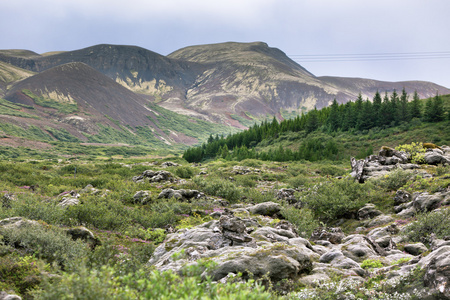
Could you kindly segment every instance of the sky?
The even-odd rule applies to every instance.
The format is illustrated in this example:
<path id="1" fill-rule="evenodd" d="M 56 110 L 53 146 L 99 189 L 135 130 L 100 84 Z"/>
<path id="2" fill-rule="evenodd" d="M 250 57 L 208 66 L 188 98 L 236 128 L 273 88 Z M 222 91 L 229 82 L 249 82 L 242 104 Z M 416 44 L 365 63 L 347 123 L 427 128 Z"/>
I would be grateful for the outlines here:
<path id="1" fill-rule="evenodd" d="M 261 41 L 281 50 L 316 76 L 334 76 L 367 78 L 388 81 L 422 80 L 436 83 L 450 88 L 450 0 L 242 0 L 27 0 L 0 0 L 0 49 L 26 49 L 39 53 L 75 50 L 99 44 L 135 45 L 165 55 L 184 47 L 195 45 L 226 42 L 250 42 Z"/>

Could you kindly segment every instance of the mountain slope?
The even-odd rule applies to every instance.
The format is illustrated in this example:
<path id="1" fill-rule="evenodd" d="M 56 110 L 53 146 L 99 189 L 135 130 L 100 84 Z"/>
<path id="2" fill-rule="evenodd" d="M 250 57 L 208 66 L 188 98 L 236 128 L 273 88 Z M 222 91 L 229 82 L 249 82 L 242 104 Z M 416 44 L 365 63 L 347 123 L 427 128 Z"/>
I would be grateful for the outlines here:
<path id="1" fill-rule="evenodd" d="M 7 63 L 3 62 L 0 61 L 0 97 L 4 96 L 9 86 L 15 82 L 16 82 L 29 77 L 33 75 L 34 73 L 30 71 L 26 70 L 20 68 Z"/>
<path id="2" fill-rule="evenodd" d="M 177 143 L 190 144 L 198 142 L 198 137 L 202 135 L 207 136 L 210 132 L 205 129 L 201 133 L 201 128 L 197 128 L 197 135 L 187 136 L 182 128 L 167 125 L 167 120 L 177 119 L 172 114 L 150 103 L 146 99 L 124 87 L 84 63 L 69 63 L 49 69 L 17 83 L 9 90 L 5 98 L 10 101 L 34 108 L 26 113 L 33 113 L 37 119 L 15 117 L 14 122 L 25 128 L 31 124 L 44 130 L 48 127 L 55 128 L 62 128 L 72 135 L 81 140 L 96 140 L 94 135 L 117 135 L 115 141 L 149 145 L 155 142 L 159 145 Z M 208 129 L 215 127 L 207 125 L 203 126 Z M 11 123 L 11 116 L 7 116 L 9 121 Z"/>
<path id="3" fill-rule="evenodd" d="M 365 97 L 372 97 L 376 90 L 385 91 L 401 90 L 404 86 L 409 93 L 417 89 L 422 97 L 428 97 L 437 93 L 448 94 L 450 90 L 432 83 L 415 81 L 391 83 L 367 79 L 328 77 L 316 77 L 286 56 L 283 52 L 278 49 L 268 47 L 265 43 L 225 43 L 221 44 L 194 46 L 181 49 L 167 56 L 175 59 L 207 64 L 208 68 L 197 80 L 187 93 L 186 100 L 188 107 L 207 114 L 217 114 L 223 117 L 229 112 L 237 114 L 246 112 L 254 116 L 274 115 L 285 110 L 299 113 L 305 110 L 309 110 L 315 107 L 320 108 L 328 106 L 335 97 L 340 103 L 355 100 L 360 92 Z M 160 104 L 164 106 L 170 106 L 164 103 Z"/>
<path id="4" fill-rule="evenodd" d="M 176 51 L 165 57 L 154 52 L 134 46 L 98 45 L 74 51 L 48 53 L 40 55 L 30 51 L 8 50 L 0 51 L 0 60 L 23 69 L 39 72 L 70 62 L 81 62 L 86 64 L 131 90 L 145 96 L 145 98 L 171 111 L 193 117 L 242 128 L 259 119 L 263 119 L 275 115 L 281 119 L 283 115 L 291 115 L 327 106 L 335 99 L 340 103 L 355 100 L 360 92 L 366 98 L 371 98 L 377 90 L 381 92 L 406 89 L 411 95 L 416 89 L 423 98 L 441 94 L 450 94 L 450 89 L 428 82 L 411 81 L 403 82 L 386 82 L 360 78 L 316 77 L 284 54 L 281 50 L 269 47 L 266 43 L 225 43 L 187 47 Z"/>

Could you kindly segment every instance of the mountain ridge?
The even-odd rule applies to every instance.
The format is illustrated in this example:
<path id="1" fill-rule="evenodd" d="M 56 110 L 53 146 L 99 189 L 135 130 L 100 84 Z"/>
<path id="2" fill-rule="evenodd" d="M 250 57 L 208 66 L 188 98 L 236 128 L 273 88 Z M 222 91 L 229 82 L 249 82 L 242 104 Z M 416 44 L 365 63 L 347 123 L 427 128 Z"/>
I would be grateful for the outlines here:
<path id="1" fill-rule="evenodd" d="M 280 49 L 270 47 L 262 42 L 244 43 L 229 42 L 214 44 L 191 46 L 177 50 L 165 56 L 143 48 L 135 46 L 101 44 L 73 51 L 57 52 L 40 55 L 28 50 L 0 50 L 0 61 L 28 70 L 39 72 L 65 63 L 82 62 L 102 73 L 133 92 L 140 94 L 149 102 L 155 103 L 171 111 L 192 117 L 245 129 L 247 122 L 254 122 L 275 115 L 281 120 L 285 114 L 301 114 L 316 107 L 321 108 L 329 105 L 335 99 L 340 103 L 355 100 L 360 92 L 364 98 L 371 98 L 376 91 L 385 92 L 399 91 L 405 88 L 409 94 L 416 90 L 424 98 L 438 94 L 450 94 L 450 89 L 428 82 L 418 81 L 390 82 L 359 78 L 324 76 L 317 77 L 291 59 Z"/>

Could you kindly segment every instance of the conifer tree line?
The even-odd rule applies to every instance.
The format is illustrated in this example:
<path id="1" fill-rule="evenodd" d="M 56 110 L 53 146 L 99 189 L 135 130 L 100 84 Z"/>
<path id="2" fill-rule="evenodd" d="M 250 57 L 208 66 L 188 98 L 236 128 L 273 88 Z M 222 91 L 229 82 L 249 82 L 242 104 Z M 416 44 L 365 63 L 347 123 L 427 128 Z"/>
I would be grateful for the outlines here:
<path id="1" fill-rule="evenodd" d="M 350 101 L 344 104 L 339 104 L 335 99 L 331 105 L 320 110 L 314 109 L 293 119 L 288 119 L 278 122 L 275 117 L 270 121 L 263 121 L 260 125 L 256 124 L 241 132 L 224 137 L 210 135 L 209 139 L 202 146 L 189 148 L 184 152 L 183 157 L 189 162 L 199 162 L 205 159 L 220 157 L 227 159 L 241 160 L 249 158 L 255 158 L 263 160 L 282 161 L 299 160 L 303 159 L 313 161 L 321 159 L 332 159 L 338 157 L 338 149 L 334 140 L 326 140 L 315 138 L 306 138 L 296 152 L 289 149 L 284 149 L 280 146 L 277 150 L 256 153 L 252 148 L 265 139 L 270 138 L 276 138 L 283 133 L 304 131 L 308 134 L 319 129 L 328 133 L 340 131 L 363 131 L 378 127 L 382 129 L 396 126 L 414 119 L 419 119 L 425 122 L 439 122 L 447 119 L 442 98 L 438 94 L 434 97 L 427 100 L 424 108 L 416 90 L 411 101 L 409 101 L 409 96 L 403 88 L 401 95 L 394 90 L 390 96 L 386 91 L 383 97 L 377 90 L 371 102 L 369 99 L 363 100 L 361 93 L 354 102 Z M 447 118 L 450 118 L 450 113 L 447 113 Z"/>

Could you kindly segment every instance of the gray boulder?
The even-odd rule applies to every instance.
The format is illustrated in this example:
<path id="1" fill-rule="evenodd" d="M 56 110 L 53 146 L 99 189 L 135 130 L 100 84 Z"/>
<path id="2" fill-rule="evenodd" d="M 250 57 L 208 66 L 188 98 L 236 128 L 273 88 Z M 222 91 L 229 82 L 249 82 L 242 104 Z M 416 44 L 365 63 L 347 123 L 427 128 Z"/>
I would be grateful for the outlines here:
<path id="1" fill-rule="evenodd" d="M 414 196 L 413 203 L 414 208 L 418 211 L 422 211 L 424 212 L 433 210 L 437 208 L 442 200 L 444 199 L 443 195 L 441 193 L 437 193 L 430 195 L 429 193 L 425 192 Z"/>
<path id="2" fill-rule="evenodd" d="M 424 278 L 424 282 L 426 286 L 432 289 L 434 293 L 438 295 L 439 299 L 450 299 L 450 246 L 443 246 L 432 252 L 427 256 L 421 259 L 418 263 L 419 266 L 426 269 L 426 272 Z"/>
<path id="3" fill-rule="evenodd" d="M 328 227 L 318 227 L 313 231 L 311 235 L 310 240 L 315 242 L 320 241 L 328 241 L 333 244 L 339 244 L 345 236 L 341 228 L 337 227 L 332 228 Z"/>
<path id="4" fill-rule="evenodd" d="M 428 251 L 427 247 L 422 243 L 417 243 L 413 244 L 407 244 L 404 246 L 404 250 L 408 253 L 415 256 L 418 255 L 422 254 L 424 252 Z"/>
<path id="5" fill-rule="evenodd" d="M 230 273 L 242 273 L 244 277 L 253 276 L 253 278 L 261 278 L 267 275 L 274 283 L 286 279 L 297 279 L 301 274 L 308 273 L 312 268 L 312 263 L 310 258 L 298 248 L 281 243 L 276 243 L 265 248 L 253 249 L 248 248 L 238 252 L 233 251 L 219 257 L 214 261 L 218 262 L 218 266 L 209 273 L 213 280 L 219 280 L 225 277 Z"/>
<path id="6" fill-rule="evenodd" d="M 446 156 L 445 156 L 441 150 L 437 149 L 428 149 L 424 156 L 424 159 L 425 163 L 433 165 L 444 164 L 450 164 L 450 159 Z"/>
<path id="7" fill-rule="evenodd" d="M 171 167 L 180 166 L 180 164 L 169 161 L 165 161 L 167 162 L 164 162 L 160 165 L 165 168 L 167 167 Z"/>
<path id="8" fill-rule="evenodd" d="M 40 224 L 36 221 L 29 220 L 21 217 L 10 217 L 12 218 L 8 218 L 0 220 L 0 227 L 7 228 L 19 228 L 24 226 L 31 225 L 40 226 Z"/>
<path id="9" fill-rule="evenodd" d="M 272 216 L 279 213 L 281 209 L 281 208 L 280 204 L 272 202 L 263 202 L 247 208 L 248 211 L 253 214 L 268 216 Z"/>
<path id="10" fill-rule="evenodd" d="M 0 300 L 19 300 L 23 299 L 19 296 L 11 294 L 6 293 L 8 292 L 2 291 L 0 293 Z"/>
<path id="11" fill-rule="evenodd" d="M 371 219 L 382 214 L 382 213 L 380 210 L 376 209 L 376 206 L 374 204 L 368 203 L 365 205 L 360 209 L 359 209 L 357 214 L 359 220 Z"/>
<path id="12" fill-rule="evenodd" d="M 176 190 L 169 188 L 161 191 L 162 192 L 158 195 L 158 199 L 164 198 L 171 199 L 169 198 L 174 198 L 180 200 L 186 200 L 197 199 L 203 197 L 205 195 L 197 190 L 184 189 Z"/>
<path id="13" fill-rule="evenodd" d="M 131 179 L 135 182 L 142 182 L 146 180 L 151 183 L 156 182 L 161 182 L 168 181 L 172 182 L 174 179 L 173 175 L 170 172 L 162 170 L 160 171 L 147 170 L 142 173 L 142 174 L 138 176 L 135 176 Z"/>
<path id="14" fill-rule="evenodd" d="M 145 204 L 146 204 L 151 201 L 151 191 L 143 190 L 139 191 L 138 191 L 134 194 L 133 199 L 134 203 Z"/>
<path id="15" fill-rule="evenodd" d="M 312 268 L 311 256 L 319 258 L 312 250 L 311 245 L 305 240 L 299 240 L 295 233 L 288 229 L 264 227 L 260 227 L 249 235 L 245 224 L 254 224 L 250 219 L 242 219 L 227 215 L 222 215 L 219 221 L 214 220 L 188 230 L 181 230 L 167 236 L 166 241 L 155 250 L 148 264 L 154 266 L 160 270 L 169 270 L 179 271 L 187 265 L 196 264 L 198 260 L 203 258 L 212 260 L 218 265 L 212 270 L 205 270 L 204 276 L 209 275 L 215 280 L 226 278 L 228 274 L 241 272 L 247 278 L 251 273 L 254 278 L 260 278 L 266 275 L 275 282 L 284 279 L 295 279 Z"/>
<path id="16" fill-rule="evenodd" d="M 86 242 L 91 245 L 92 249 L 96 246 L 101 244 L 100 240 L 96 237 L 94 235 L 91 231 L 86 228 L 82 226 L 79 227 L 74 228 L 66 229 L 66 233 L 74 240 L 80 239 Z"/>
<path id="17" fill-rule="evenodd" d="M 412 196 L 409 192 L 402 190 L 398 190 L 394 198 L 394 205 L 398 206 L 398 205 L 412 201 Z"/>

